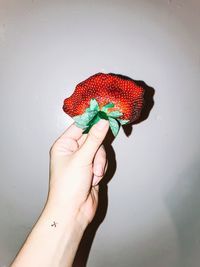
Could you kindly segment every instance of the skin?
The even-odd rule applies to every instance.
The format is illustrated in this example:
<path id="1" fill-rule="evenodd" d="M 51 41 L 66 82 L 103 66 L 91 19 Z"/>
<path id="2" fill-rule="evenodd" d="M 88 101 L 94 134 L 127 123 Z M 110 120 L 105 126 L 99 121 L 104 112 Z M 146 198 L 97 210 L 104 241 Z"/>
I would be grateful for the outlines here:
<path id="1" fill-rule="evenodd" d="M 43 210 L 39 218 L 16 257 L 11 266 L 12 267 L 71 267 L 79 244 L 85 230 L 94 217 L 98 204 L 98 196 L 99 186 L 98 184 L 103 177 L 107 167 L 106 153 L 102 143 L 106 135 L 109 128 L 108 120 L 100 120 L 97 124 L 93 126 L 88 134 L 82 134 L 82 130 L 73 124 L 55 141 L 50 150 L 50 173 L 48 197 Z"/>

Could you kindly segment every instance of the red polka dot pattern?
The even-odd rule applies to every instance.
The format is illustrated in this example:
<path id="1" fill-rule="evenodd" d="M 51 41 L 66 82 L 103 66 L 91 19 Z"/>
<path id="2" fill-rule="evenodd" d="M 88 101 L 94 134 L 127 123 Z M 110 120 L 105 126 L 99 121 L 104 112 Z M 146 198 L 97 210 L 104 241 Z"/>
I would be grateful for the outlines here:
<path id="1" fill-rule="evenodd" d="M 112 74 L 97 73 L 77 85 L 72 95 L 64 100 L 63 111 L 72 117 L 83 114 L 88 107 L 91 99 L 94 98 L 98 101 L 100 108 L 106 104 L 110 102 L 114 102 L 114 107 L 109 109 L 109 112 L 117 110 L 123 113 L 123 116 L 119 119 L 129 120 L 129 123 L 134 121 L 138 119 L 140 115 L 144 100 L 143 97 L 144 93 L 144 89 L 136 84 L 133 80 L 124 78 L 120 75 Z"/>

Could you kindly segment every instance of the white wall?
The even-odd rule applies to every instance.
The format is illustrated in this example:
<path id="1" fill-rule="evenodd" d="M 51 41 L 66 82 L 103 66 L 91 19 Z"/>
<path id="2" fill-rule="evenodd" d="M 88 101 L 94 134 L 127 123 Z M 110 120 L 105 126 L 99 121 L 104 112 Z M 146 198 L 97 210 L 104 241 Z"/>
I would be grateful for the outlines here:
<path id="1" fill-rule="evenodd" d="M 196 0 L 157 0 L 117 1 L 17 0 L 0 0 L 0 117 L 1 121 L 0 140 L 0 168 L 1 172 L 0 187 L 0 267 L 9 265 L 41 211 L 46 197 L 48 185 L 48 173 L 49 149 L 54 140 L 61 134 L 72 121 L 62 110 L 63 99 L 71 94 L 76 84 L 99 71 L 119 73 L 129 76 L 134 79 L 142 80 L 155 89 L 154 106 L 147 120 L 133 127 L 133 131 L 128 139 L 122 130 L 113 144 L 116 155 L 117 168 L 114 176 L 108 184 L 108 208 L 106 216 L 99 228 L 92 246 L 87 266 L 142 267 L 198 267 L 200 259 L 200 163 L 199 141 L 200 131 L 199 117 L 200 81 L 200 2 Z"/>

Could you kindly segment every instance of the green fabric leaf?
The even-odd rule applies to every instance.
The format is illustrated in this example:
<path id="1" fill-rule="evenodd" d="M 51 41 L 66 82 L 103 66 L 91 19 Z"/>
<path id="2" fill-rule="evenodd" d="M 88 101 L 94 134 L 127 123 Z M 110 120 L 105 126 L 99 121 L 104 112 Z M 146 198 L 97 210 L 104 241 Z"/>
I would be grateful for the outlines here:
<path id="1" fill-rule="evenodd" d="M 91 127 L 87 127 L 83 132 L 83 134 L 87 134 L 89 131 Z"/>
<path id="2" fill-rule="evenodd" d="M 122 125 L 124 125 L 128 123 L 130 121 L 128 120 L 122 120 L 118 119 L 119 123 Z"/>
<path id="3" fill-rule="evenodd" d="M 99 113 L 97 113 L 94 117 L 89 123 L 89 127 L 90 125 L 91 127 L 95 124 L 100 120 Z"/>
<path id="4" fill-rule="evenodd" d="M 109 121 L 110 127 L 114 136 L 116 137 L 117 133 L 118 135 L 119 129 L 119 124 L 116 119 L 109 117 Z"/>
<path id="5" fill-rule="evenodd" d="M 102 119 L 108 120 L 108 116 L 105 112 L 101 111 L 99 111 L 98 114 L 98 116 Z"/>
<path id="6" fill-rule="evenodd" d="M 92 110 L 94 111 L 89 111 L 82 114 L 83 115 L 74 116 L 73 118 L 75 122 L 78 127 L 83 128 L 87 126 L 90 121 L 94 118 L 97 113 L 97 111 Z"/>
<path id="7" fill-rule="evenodd" d="M 123 115 L 124 114 L 119 111 L 113 111 L 109 113 L 107 113 L 109 117 L 117 118 Z"/>
<path id="8" fill-rule="evenodd" d="M 90 100 L 90 110 L 94 110 L 99 111 L 99 105 L 97 101 L 96 102 L 96 98 L 95 100 L 94 98 Z"/>
<path id="9" fill-rule="evenodd" d="M 84 134 L 88 133 L 92 126 L 97 123 L 100 119 L 99 115 L 98 117 L 98 112 L 91 121 L 90 121 L 88 125 L 83 132 L 83 134 Z"/>
<path id="10" fill-rule="evenodd" d="M 84 125 L 83 121 L 82 120 L 82 115 L 77 115 L 79 116 L 74 116 L 73 119 L 77 125 Z"/>
<path id="11" fill-rule="evenodd" d="M 75 125 L 79 128 L 85 129 L 87 127 L 85 125 L 81 125 L 76 122 L 75 121 Z"/>
<path id="12" fill-rule="evenodd" d="M 86 108 L 85 112 L 90 112 L 91 111 L 90 107 L 88 108 Z"/>
<path id="13" fill-rule="evenodd" d="M 114 103 L 111 102 L 102 107 L 102 111 L 105 112 L 107 112 L 108 109 L 114 107 Z"/>

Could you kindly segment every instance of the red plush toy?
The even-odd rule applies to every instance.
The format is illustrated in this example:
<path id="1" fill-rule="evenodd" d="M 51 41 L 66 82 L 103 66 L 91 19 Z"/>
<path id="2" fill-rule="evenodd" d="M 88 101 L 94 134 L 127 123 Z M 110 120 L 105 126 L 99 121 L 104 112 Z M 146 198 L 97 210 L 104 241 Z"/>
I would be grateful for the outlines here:
<path id="1" fill-rule="evenodd" d="M 144 89 L 136 84 L 133 80 L 125 78 L 121 75 L 111 74 L 97 73 L 77 85 L 72 95 L 64 100 L 63 110 L 74 119 L 76 125 L 84 130 L 83 133 L 87 133 L 92 126 L 102 118 L 110 121 L 109 122 L 112 131 L 115 137 L 119 130 L 119 125 L 122 125 L 130 123 L 138 119 L 140 115 L 144 100 L 143 97 L 144 93 Z"/>

